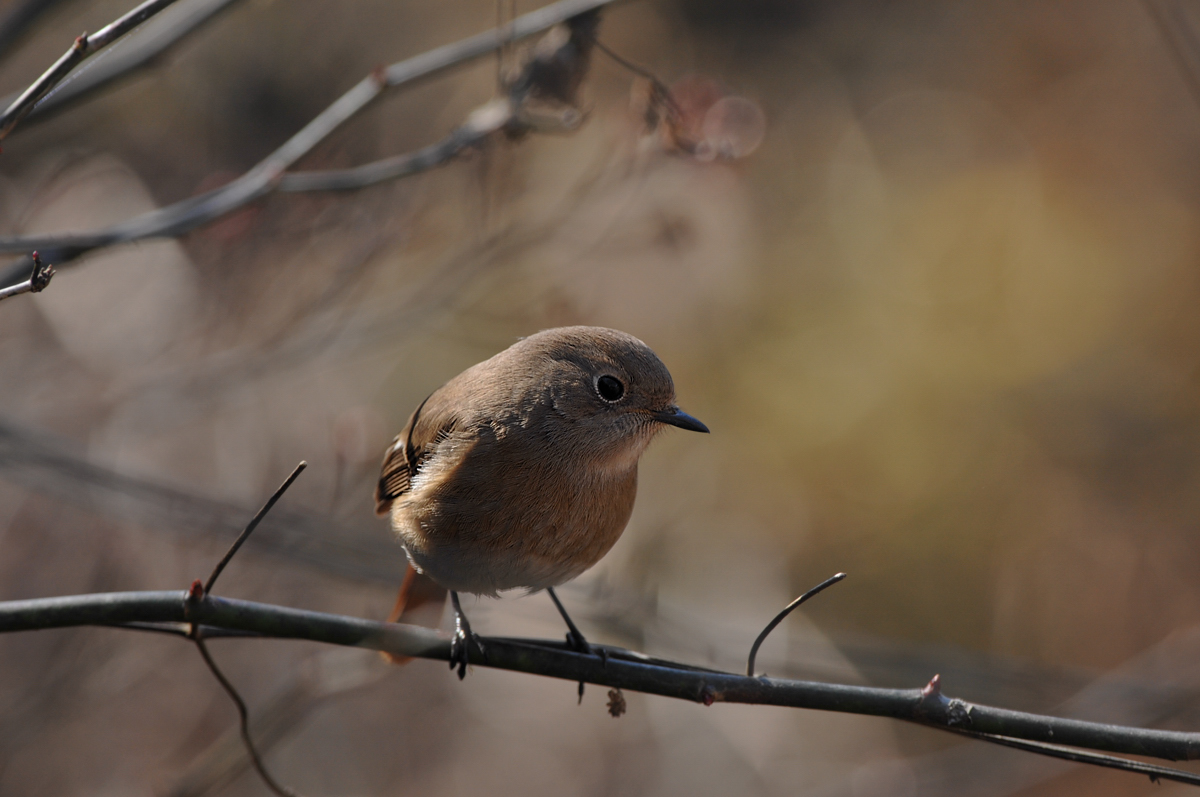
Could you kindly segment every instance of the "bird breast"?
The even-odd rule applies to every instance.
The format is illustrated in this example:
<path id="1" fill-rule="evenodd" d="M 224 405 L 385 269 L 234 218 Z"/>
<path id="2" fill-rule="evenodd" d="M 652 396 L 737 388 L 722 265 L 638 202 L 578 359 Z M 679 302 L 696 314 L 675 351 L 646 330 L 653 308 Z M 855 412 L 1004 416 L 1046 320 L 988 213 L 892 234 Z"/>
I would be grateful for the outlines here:
<path id="1" fill-rule="evenodd" d="M 638 439 L 598 457 L 574 449 L 564 437 L 510 434 L 488 423 L 453 432 L 440 441 L 414 477 L 411 491 L 392 505 L 392 522 L 414 565 L 447 589 L 483 594 L 519 587 L 541 589 L 568 581 L 596 563 L 616 542 L 628 521 L 636 495 L 637 461 L 645 443 Z"/>

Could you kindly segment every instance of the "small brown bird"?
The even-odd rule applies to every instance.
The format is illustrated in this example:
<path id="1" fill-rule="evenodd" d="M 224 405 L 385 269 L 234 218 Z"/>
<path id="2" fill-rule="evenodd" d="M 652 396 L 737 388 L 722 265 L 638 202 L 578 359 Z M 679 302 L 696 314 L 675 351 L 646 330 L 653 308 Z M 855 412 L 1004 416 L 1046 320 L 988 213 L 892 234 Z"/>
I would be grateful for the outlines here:
<path id="1" fill-rule="evenodd" d="M 470 643 L 479 645 L 461 609 L 457 592 L 493 595 L 511 588 L 546 589 L 569 627 L 568 640 L 578 652 L 592 652 L 552 590 L 594 565 L 617 541 L 628 521 L 635 501 L 638 459 L 664 424 L 705 433 L 708 427 L 676 407 L 673 381 L 666 367 L 643 342 L 625 333 L 598 327 L 575 326 L 547 330 L 528 337 L 458 375 L 424 400 L 386 452 L 376 493 L 376 513 L 389 516 L 411 563 L 390 619 L 394 621 L 407 611 L 450 594 L 457 621 L 450 665 L 464 677 Z"/>

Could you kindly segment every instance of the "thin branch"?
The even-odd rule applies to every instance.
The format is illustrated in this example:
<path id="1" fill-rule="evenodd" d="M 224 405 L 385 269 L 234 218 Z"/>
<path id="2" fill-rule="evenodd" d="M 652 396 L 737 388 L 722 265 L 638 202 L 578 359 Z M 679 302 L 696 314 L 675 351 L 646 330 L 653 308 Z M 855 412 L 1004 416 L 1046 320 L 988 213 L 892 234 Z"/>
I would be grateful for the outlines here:
<path id="1" fill-rule="evenodd" d="M 1047 716 L 986 706 L 944 696 L 939 689 L 891 689 L 738 675 L 704 670 L 661 660 L 646 661 L 633 652 L 605 657 L 577 654 L 558 641 L 487 638 L 487 662 L 472 649 L 472 664 L 688 700 L 709 705 L 722 702 L 785 706 L 895 718 L 945 730 L 962 730 L 1009 738 L 1171 760 L 1200 760 L 1200 734 L 1129 727 Z M 385 651 L 399 655 L 449 661 L 450 639 L 430 629 L 209 596 L 189 601 L 187 591 L 95 594 L 0 603 L 0 633 L 84 625 L 113 625 L 132 622 L 189 622 L 283 638 L 301 639 Z"/>
<path id="2" fill-rule="evenodd" d="M 202 638 L 197 633 L 192 638 L 207 666 L 234 703 L 239 713 L 241 736 L 254 768 L 270 790 L 280 797 L 299 797 L 297 793 L 279 783 L 275 779 L 265 767 L 250 735 L 248 711 L 242 698 L 230 681 L 225 677 L 212 658 Z"/>
<path id="3" fill-rule="evenodd" d="M 1200 786 L 1200 775 L 1190 772 L 1102 754 L 1077 750 L 1059 745 L 1034 742 L 1007 737 L 954 729 L 953 732 L 970 738 L 1041 755 L 1089 765 L 1111 768 L 1148 776 L 1153 781 L 1168 780 Z"/>
<path id="4" fill-rule="evenodd" d="M 750 650 L 747 667 L 747 676 L 754 677 L 754 666 L 758 650 L 770 633 L 795 609 L 812 597 L 829 587 L 841 581 L 846 577 L 846 573 L 838 573 L 806 592 L 790 603 L 770 621 L 757 637 Z"/>
<path id="5" fill-rule="evenodd" d="M 232 7 L 241 0 L 181 0 L 177 4 L 156 18 L 144 24 L 119 47 L 107 51 L 102 58 L 93 59 L 38 100 L 15 133 L 25 129 L 36 120 L 47 118 L 51 114 L 148 65 L 172 46 L 217 17 L 219 13 Z M 0 100 L 0 106 L 6 107 L 14 102 L 19 95 L 15 93 Z"/>
<path id="6" fill-rule="evenodd" d="M 24 293 L 31 292 L 40 292 L 47 287 L 55 273 L 53 266 L 47 263 L 43 265 L 38 253 L 34 252 L 31 256 L 32 272 L 29 278 L 22 282 L 0 289 L 0 300 Z"/>
<path id="7" fill-rule="evenodd" d="M 242 176 L 221 187 L 90 233 L 62 235 L 0 236 L 0 252 L 21 252 L 38 249 L 60 266 L 92 250 L 137 240 L 181 235 L 274 192 L 286 178 L 284 172 L 346 122 L 364 110 L 385 91 L 429 77 L 489 53 L 512 41 L 523 39 L 610 4 L 615 0 L 563 0 L 517 18 L 502 30 L 495 29 L 435 49 L 372 73 L 350 89 L 287 141 Z M 30 272 L 31 261 L 22 257 L 0 272 L 0 286 L 20 279 Z M 314 178 L 315 188 L 302 188 L 305 178 L 295 178 L 290 190 L 331 190 L 320 184 L 326 178 Z M 413 172 L 398 168 L 393 176 L 402 176 Z M 339 177 L 332 190 L 343 190 Z"/>
<path id="8" fill-rule="evenodd" d="M 663 82 L 652 72 L 626 59 L 615 52 L 598 40 L 595 41 L 596 48 L 606 55 L 620 66 L 637 75 L 652 82 L 665 91 L 670 92 Z"/>
<path id="9" fill-rule="evenodd" d="M 276 187 L 277 191 L 285 193 L 356 190 L 386 181 L 410 176 L 446 164 L 466 150 L 480 143 L 495 130 L 478 126 L 465 125 L 456 129 L 442 140 L 417 150 L 355 167 L 337 170 L 295 172 L 284 174 Z"/>
<path id="10" fill-rule="evenodd" d="M 266 515 L 307 466 L 306 461 L 301 461 L 293 471 L 277 489 L 251 520 L 214 568 L 203 588 L 205 594 L 209 594 L 222 571 Z"/>
<path id="11" fill-rule="evenodd" d="M 90 55 L 124 35 L 178 0 L 147 0 L 140 5 L 91 36 L 85 33 L 76 38 L 71 48 L 18 97 L 0 116 L 0 141 L 7 137 L 14 127 L 32 110 L 36 103 L 65 78 L 76 66 Z"/>
<path id="12" fill-rule="evenodd" d="M 207 639 L 234 637 L 245 638 L 254 638 L 263 636 L 257 633 L 220 628 L 186 623 L 152 623 L 130 622 L 116 625 L 112 627 L 137 631 L 162 634 L 191 639 L 194 632 Z"/>

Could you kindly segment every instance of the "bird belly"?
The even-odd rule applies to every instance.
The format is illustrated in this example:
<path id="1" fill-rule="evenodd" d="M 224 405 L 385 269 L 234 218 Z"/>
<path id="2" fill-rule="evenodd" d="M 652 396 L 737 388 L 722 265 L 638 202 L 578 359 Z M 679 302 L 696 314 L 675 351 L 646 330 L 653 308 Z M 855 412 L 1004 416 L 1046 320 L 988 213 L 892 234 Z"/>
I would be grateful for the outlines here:
<path id="1" fill-rule="evenodd" d="M 456 591 L 490 595 L 516 587 L 537 590 L 567 582 L 598 562 L 613 546 L 628 522 L 636 492 L 636 469 L 626 478 L 579 485 L 571 492 L 524 489 L 513 495 L 490 485 L 471 485 L 455 479 L 454 489 L 432 490 L 395 502 L 391 521 L 414 566 L 445 588 Z"/>

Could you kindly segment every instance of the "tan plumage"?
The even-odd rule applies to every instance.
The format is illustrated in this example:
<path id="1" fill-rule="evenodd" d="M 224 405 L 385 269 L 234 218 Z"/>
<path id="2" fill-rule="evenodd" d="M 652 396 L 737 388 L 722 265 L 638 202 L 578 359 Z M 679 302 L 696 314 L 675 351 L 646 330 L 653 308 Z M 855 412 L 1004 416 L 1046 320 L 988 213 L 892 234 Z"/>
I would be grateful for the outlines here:
<path id="1" fill-rule="evenodd" d="M 567 327 L 543 331 L 464 371 L 425 399 L 386 453 L 376 495 L 376 511 L 389 517 L 414 566 L 445 589 L 491 595 L 510 588 L 542 589 L 568 581 L 596 563 L 616 542 L 628 521 L 636 494 L 638 458 L 664 423 L 707 432 L 701 423 L 677 410 L 671 375 L 646 344 L 624 333 L 598 327 Z"/>

